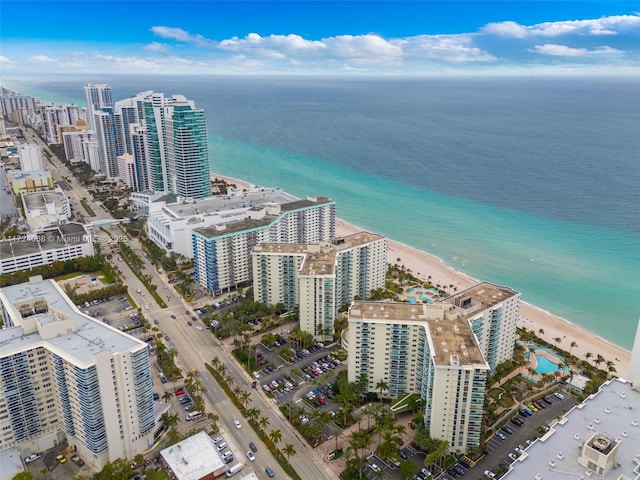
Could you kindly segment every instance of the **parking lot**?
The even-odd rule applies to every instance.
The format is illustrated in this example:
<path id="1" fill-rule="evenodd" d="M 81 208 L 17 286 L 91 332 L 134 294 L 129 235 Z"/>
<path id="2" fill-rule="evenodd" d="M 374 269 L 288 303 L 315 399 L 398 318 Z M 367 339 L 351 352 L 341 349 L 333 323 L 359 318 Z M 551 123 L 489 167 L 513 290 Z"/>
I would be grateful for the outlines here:
<path id="1" fill-rule="evenodd" d="M 516 412 L 505 426 L 512 432 L 501 430 L 491 437 L 485 445 L 485 456 L 466 475 L 459 478 L 480 478 L 489 477 L 490 475 L 485 476 L 484 472 L 496 472 L 500 465 L 505 469 L 516 460 L 522 450 L 526 449 L 533 440 L 541 435 L 539 431 L 540 427 L 548 427 L 557 417 L 562 415 L 578 403 L 576 398 L 563 391 L 563 399 L 557 398 L 552 394 L 545 397 L 549 403 L 538 400 L 537 404 L 544 407 L 535 412 L 531 411 L 531 416 L 524 412 Z M 521 422 L 520 426 L 513 420 L 514 418 Z M 532 402 L 526 402 L 528 406 Z"/>

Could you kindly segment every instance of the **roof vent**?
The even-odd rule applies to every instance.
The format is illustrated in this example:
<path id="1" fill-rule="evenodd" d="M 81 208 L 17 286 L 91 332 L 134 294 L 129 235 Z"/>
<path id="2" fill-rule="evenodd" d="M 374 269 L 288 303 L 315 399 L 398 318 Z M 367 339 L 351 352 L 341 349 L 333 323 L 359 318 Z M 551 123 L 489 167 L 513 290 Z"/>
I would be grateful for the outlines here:
<path id="1" fill-rule="evenodd" d="M 597 417 L 594 419 L 594 423 L 598 424 L 600 423 L 600 419 L 601 418 Z"/>
<path id="2" fill-rule="evenodd" d="M 534 479 L 537 480 L 542 480 L 542 475 L 538 473 L 534 476 Z"/>
<path id="3" fill-rule="evenodd" d="M 635 427 L 636 426 L 638 426 L 638 421 L 634 419 L 631 423 L 631 425 Z"/>
<path id="4" fill-rule="evenodd" d="M 549 466 L 553 468 L 555 468 L 556 464 L 555 461 L 551 460 L 549 463 Z"/>
<path id="5" fill-rule="evenodd" d="M 620 398 L 625 399 L 626 397 L 626 392 L 625 394 L 624 392 L 620 394 Z"/>
<path id="6" fill-rule="evenodd" d="M 608 406 L 607 408 L 604 409 L 605 413 L 610 414 L 611 410 Z"/>
<path id="7" fill-rule="evenodd" d="M 575 441 L 576 440 L 580 440 L 581 436 L 580 435 L 576 433 L 574 436 Z"/>
<path id="8" fill-rule="evenodd" d="M 623 431 L 621 434 L 624 438 L 628 437 L 628 433 L 627 431 Z"/>
<path id="9" fill-rule="evenodd" d="M 562 452 L 560 452 L 557 454 L 557 458 L 560 460 L 563 460 L 564 456 Z"/>
<path id="10" fill-rule="evenodd" d="M 593 430 L 594 429 L 593 424 L 588 424 L 587 428 L 590 430 Z"/>

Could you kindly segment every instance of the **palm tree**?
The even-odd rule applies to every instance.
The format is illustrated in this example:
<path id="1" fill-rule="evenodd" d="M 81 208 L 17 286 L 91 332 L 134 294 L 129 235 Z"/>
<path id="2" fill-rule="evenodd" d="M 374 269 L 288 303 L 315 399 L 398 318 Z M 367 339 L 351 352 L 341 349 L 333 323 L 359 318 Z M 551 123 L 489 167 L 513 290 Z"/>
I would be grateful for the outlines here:
<path id="1" fill-rule="evenodd" d="M 542 336 L 544 336 L 545 332 L 543 328 L 540 328 L 538 331 L 538 333 Z"/>
<path id="2" fill-rule="evenodd" d="M 578 344 L 574 341 L 572 341 L 570 345 L 569 355 L 571 355 L 571 352 L 573 348 L 578 347 Z"/>
<path id="3" fill-rule="evenodd" d="M 283 449 L 283 452 L 287 455 L 287 459 L 288 463 L 289 461 L 290 456 L 294 455 L 297 453 L 295 449 L 293 444 L 289 443 L 287 443 Z"/>
<path id="4" fill-rule="evenodd" d="M 555 337 L 554 340 L 554 341 L 558 346 L 561 342 L 563 340 L 559 337 Z"/>
<path id="5" fill-rule="evenodd" d="M 172 415 L 167 412 L 166 412 L 161 415 L 160 420 L 169 428 L 176 426 L 178 422 L 179 418 L 177 414 Z"/>
<path id="6" fill-rule="evenodd" d="M 173 396 L 173 394 L 169 391 L 165 391 L 162 396 L 162 399 L 166 401 L 167 403 Z"/>
<path id="7" fill-rule="evenodd" d="M 247 405 L 251 396 L 251 393 L 245 390 L 242 390 L 239 394 L 238 400 L 243 406 L 244 408 Z"/>
<path id="8" fill-rule="evenodd" d="M 282 433 L 280 429 L 274 429 L 273 431 L 272 429 L 268 436 L 274 444 L 277 444 L 282 438 Z"/>
<path id="9" fill-rule="evenodd" d="M 251 420 L 255 420 L 259 417 L 261 412 L 259 408 L 255 407 L 248 409 L 245 413 L 247 418 Z"/>
<path id="10" fill-rule="evenodd" d="M 585 359 L 588 363 L 589 361 L 589 359 L 593 357 L 593 354 L 590 352 L 586 352 L 584 356 L 585 356 Z"/>
<path id="11" fill-rule="evenodd" d="M 268 417 L 264 416 L 260 418 L 258 422 L 260 426 L 263 430 L 269 425 L 270 421 Z"/>
<path id="12" fill-rule="evenodd" d="M 594 363 L 596 367 L 597 369 L 601 363 L 605 362 L 605 360 L 603 356 L 599 354 L 597 354 L 597 356 L 595 360 L 594 359 Z"/>
<path id="13" fill-rule="evenodd" d="M 224 363 L 220 363 L 218 367 L 218 372 L 219 370 L 220 375 L 224 377 L 227 369 L 226 365 Z M 218 358 L 216 357 L 215 357 L 216 359 Z"/>
<path id="14" fill-rule="evenodd" d="M 388 384 L 381 379 L 381 380 L 377 382 L 376 387 L 380 392 L 380 396 L 382 396 L 382 391 L 384 390 L 388 390 L 389 387 Z"/>

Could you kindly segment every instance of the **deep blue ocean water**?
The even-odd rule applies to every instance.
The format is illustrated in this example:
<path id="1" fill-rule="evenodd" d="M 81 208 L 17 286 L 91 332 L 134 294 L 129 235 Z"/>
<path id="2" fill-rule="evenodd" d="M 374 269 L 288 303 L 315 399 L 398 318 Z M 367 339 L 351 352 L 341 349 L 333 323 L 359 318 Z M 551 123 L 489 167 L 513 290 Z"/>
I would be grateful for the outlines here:
<path id="1" fill-rule="evenodd" d="M 520 290 L 524 300 L 559 315 L 625 348 L 630 348 L 640 312 L 640 81 L 628 78 L 485 78 L 375 79 L 194 77 L 186 78 L 133 76 L 69 79 L 8 79 L 4 85 L 45 100 L 83 102 L 83 85 L 89 82 L 111 84 L 115 100 L 146 90 L 184 94 L 207 112 L 213 171 L 268 186 L 280 186 L 297 196 L 326 195 L 336 200 L 338 217 L 436 255 L 464 273 Z"/>

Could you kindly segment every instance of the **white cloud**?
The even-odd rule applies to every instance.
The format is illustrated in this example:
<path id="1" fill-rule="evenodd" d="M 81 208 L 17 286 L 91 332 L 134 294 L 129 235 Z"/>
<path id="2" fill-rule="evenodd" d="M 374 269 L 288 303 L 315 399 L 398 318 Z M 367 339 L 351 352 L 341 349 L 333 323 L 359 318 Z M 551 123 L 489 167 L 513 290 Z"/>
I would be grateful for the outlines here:
<path id="1" fill-rule="evenodd" d="M 157 42 L 153 42 L 149 44 L 144 46 L 144 50 L 148 51 L 157 52 L 164 52 L 168 50 L 170 48 L 168 44 Z"/>
<path id="2" fill-rule="evenodd" d="M 37 55 L 30 56 L 28 60 L 32 62 L 41 63 L 47 63 L 55 61 L 50 57 L 45 55 L 39 54 Z"/>
<path id="3" fill-rule="evenodd" d="M 640 15 L 619 15 L 595 19 L 546 22 L 529 26 L 525 26 L 512 21 L 508 21 L 488 24 L 481 29 L 481 33 L 514 38 L 541 37 L 554 37 L 571 34 L 578 35 L 600 36 L 607 35 L 616 35 L 622 32 L 640 28 Z"/>
<path id="4" fill-rule="evenodd" d="M 417 58 L 436 59 L 454 63 L 463 62 L 494 61 L 497 58 L 487 52 L 477 47 L 473 46 L 473 38 L 469 35 L 422 35 L 418 36 L 405 38 L 403 49 L 406 54 Z"/>
<path id="5" fill-rule="evenodd" d="M 217 43 L 199 34 L 192 34 L 180 28 L 161 26 L 153 26 L 151 29 L 152 33 L 162 38 L 195 45 L 201 47 L 209 47 L 214 46 Z"/>
<path id="6" fill-rule="evenodd" d="M 146 59 L 137 57 L 126 57 L 110 55 L 99 54 L 95 54 L 94 57 L 99 60 L 103 60 L 111 63 L 115 63 L 122 66 L 125 66 L 143 70 L 146 69 L 155 69 L 159 67 L 158 63 L 151 60 Z"/>
<path id="7" fill-rule="evenodd" d="M 4 55 L 0 55 L 0 63 L 9 64 L 14 64 L 17 63 L 11 60 L 5 56 Z"/>
<path id="8" fill-rule="evenodd" d="M 546 55 L 555 56 L 559 56 L 580 57 L 594 55 L 602 55 L 619 54 L 624 52 L 617 49 L 605 46 L 596 48 L 590 50 L 586 48 L 575 48 L 564 45 L 556 44 L 545 44 L 543 45 L 536 45 L 533 49 L 529 49 L 530 52 Z"/>

